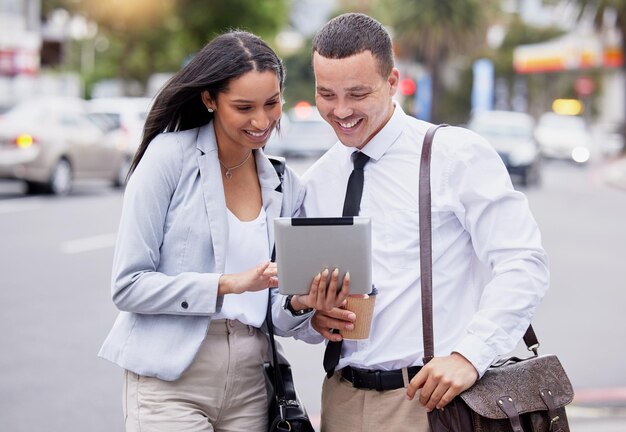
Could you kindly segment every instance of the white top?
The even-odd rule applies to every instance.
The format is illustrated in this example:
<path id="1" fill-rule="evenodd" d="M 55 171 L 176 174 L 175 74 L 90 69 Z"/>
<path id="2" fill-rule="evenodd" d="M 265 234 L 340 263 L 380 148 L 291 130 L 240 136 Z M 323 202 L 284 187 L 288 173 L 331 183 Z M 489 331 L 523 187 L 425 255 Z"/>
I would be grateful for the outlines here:
<path id="1" fill-rule="evenodd" d="M 225 273 L 240 273 L 270 259 L 268 254 L 269 246 L 268 234 L 265 210 L 262 208 L 257 218 L 251 221 L 241 221 L 228 209 L 228 241 L 226 250 Z M 266 317 L 268 295 L 267 290 L 254 292 L 246 292 L 239 294 L 231 294 L 225 295 L 221 310 L 214 315 L 213 319 L 233 319 L 255 327 L 260 328 Z"/>
<path id="2" fill-rule="evenodd" d="M 433 145 L 431 172 L 433 247 L 433 295 L 435 356 L 443 356 L 455 351 L 466 357 L 482 375 L 494 359 L 513 350 L 523 335 L 537 306 L 548 287 L 549 279 L 546 254 L 541 245 L 540 233 L 523 194 L 514 190 L 505 167 L 494 149 L 477 134 L 458 127 L 438 129 Z M 385 126 L 362 150 L 372 158 L 364 168 L 364 187 L 360 215 L 372 217 L 373 281 L 379 292 L 376 302 L 370 339 L 362 341 L 345 341 L 338 369 L 349 365 L 362 368 L 389 370 L 423 363 L 423 346 L 421 308 L 418 203 L 419 160 L 424 135 L 431 124 L 407 116 L 397 105 L 393 116 Z M 350 155 L 355 150 L 336 143 L 302 178 L 306 188 L 304 210 L 307 216 L 341 216 L 345 192 L 352 165 Z M 321 337 L 309 326 L 300 332 L 300 337 L 310 342 L 319 342 Z"/>

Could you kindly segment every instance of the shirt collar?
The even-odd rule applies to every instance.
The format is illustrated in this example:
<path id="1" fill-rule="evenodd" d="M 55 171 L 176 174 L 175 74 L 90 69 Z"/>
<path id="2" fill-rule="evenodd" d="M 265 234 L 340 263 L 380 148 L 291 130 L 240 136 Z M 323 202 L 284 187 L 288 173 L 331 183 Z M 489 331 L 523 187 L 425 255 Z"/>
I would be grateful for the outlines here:
<path id="1" fill-rule="evenodd" d="M 382 157 L 392 144 L 396 141 L 403 131 L 405 124 L 405 114 L 399 104 L 394 103 L 394 112 L 389 120 L 377 134 L 365 145 L 361 151 L 370 157 L 371 159 L 378 160 Z"/>

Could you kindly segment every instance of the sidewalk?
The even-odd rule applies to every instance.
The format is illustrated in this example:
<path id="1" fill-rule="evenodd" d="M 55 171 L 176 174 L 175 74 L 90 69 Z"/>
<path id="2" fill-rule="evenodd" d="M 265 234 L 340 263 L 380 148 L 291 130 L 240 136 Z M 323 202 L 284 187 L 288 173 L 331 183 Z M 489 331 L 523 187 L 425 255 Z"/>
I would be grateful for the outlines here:
<path id="1" fill-rule="evenodd" d="M 595 408 L 576 405 L 571 405 L 567 407 L 567 414 L 570 426 L 571 432 L 626 432 L 626 408 L 619 408 L 599 407 Z"/>
<path id="2" fill-rule="evenodd" d="M 626 156 L 623 156 L 610 162 L 609 162 L 603 170 L 602 177 L 605 182 L 610 185 L 618 188 L 626 190 Z"/>
<path id="3" fill-rule="evenodd" d="M 620 388 L 592 389 L 577 389 L 574 402 L 567 407 L 567 414 L 572 432 L 626 432 L 626 388 Z"/>

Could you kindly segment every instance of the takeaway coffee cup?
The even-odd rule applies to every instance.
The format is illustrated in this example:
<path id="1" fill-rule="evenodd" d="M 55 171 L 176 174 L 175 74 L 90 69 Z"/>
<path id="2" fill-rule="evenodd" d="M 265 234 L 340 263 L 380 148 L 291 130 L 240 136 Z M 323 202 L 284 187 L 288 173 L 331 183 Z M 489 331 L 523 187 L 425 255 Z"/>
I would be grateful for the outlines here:
<path id="1" fill-rule="evenodd" d="M 340 329 L 340 333 L 344 340 L 361 340 L 369 338 L 370 331 L 377 291 L 375 287 L 370 294 L 360 295 L 352 295 L 347 298 L 347 301 L 343 308 L 355 313 L 356 318 L 353 330 Z"/>

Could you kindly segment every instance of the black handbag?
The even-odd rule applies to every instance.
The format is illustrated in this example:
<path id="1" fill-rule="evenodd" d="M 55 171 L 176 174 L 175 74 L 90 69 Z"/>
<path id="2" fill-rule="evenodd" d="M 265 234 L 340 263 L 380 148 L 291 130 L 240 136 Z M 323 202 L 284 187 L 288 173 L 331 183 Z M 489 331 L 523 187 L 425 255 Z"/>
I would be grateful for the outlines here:
<path id="1" fill-rule="evenodd" d="M 533 329 L 530 325 L 524 337 L 525 344 L 534 355 L 524 359 L 513 357 L 502 360 L 491 366 L 475 384 L 455 398 L 441 410 L 433 410 L 427 414 L 431 432 L 570 432 L 564 407 L 573 400 L 574 394 L 571 384 L 557 357 L 553 355 L 539 356 L 537 350 L 539 344 Z M 419 190 L 420 254 L 423 324 L 424 352 L 424 365 L 434 357 L 432 294 L 432 248 L 430 177 L 430 154 L 434 134 L 441 125 L 431 127 L 425 135 L 421 156 Z"/>
<path id="2" fill-rule="evenodd" d="M 296 391 L 290 364 L 279 364 L 275 343 L 271 307 L 271 290 L 268 290 L 268 308 L 266 320 L 269 334 L 270 345 L 272 354 L 271 363 L 264 364 L 264 369 L 266 376 L 271 384 L 272 390 L 270 396 L 270 402 L 268 412 L 268 430 L 271 432 L 277 432 L 281 431 L 288 432 L 314 432 L 314 430 L 304 406 L 300 400 Z"/>

